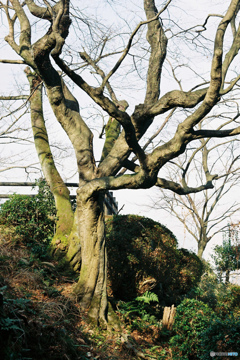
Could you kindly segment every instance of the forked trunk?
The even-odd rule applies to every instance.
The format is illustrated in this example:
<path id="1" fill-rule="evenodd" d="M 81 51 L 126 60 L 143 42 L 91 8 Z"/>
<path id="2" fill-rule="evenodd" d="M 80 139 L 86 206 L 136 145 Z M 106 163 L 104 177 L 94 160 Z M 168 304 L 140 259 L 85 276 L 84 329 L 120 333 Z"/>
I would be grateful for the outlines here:
<path id="1" fill-rule="evenodd" d="M 104 228 L 104 213 L 103 209 L 104 195 L 103 193 L 97 193 L 89 197 L 84 193 L 83 189 L 79 189 L 77 196 L 76 222 L 81 243 L 81 267 L 79 280 L 74 290 L 74 293 L 78 298 L 83 309 L 88 309 L 88 313 L 89 317 L 95 324 L 103 326 L 107 324 L 107 313 L 108 309 L 107 292 L 107 259 Z"/>

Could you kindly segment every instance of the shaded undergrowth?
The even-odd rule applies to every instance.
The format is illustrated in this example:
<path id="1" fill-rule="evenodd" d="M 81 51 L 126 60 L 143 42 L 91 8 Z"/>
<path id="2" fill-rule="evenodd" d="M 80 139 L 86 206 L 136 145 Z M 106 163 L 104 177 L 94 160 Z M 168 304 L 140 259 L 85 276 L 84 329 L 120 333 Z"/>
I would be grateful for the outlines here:
<path id="1" fill-rule="evenodd" d="M 77 282 L 78 275 L 63 261 L 58 262 L 49 257 L 48 245 L 53 231 L 53 218 L 49 216 L 44 205 L 49 196 L 44 184 L 36 199 L 27 198 L 16 195 L 2 206 L 0 214 L 0 360 L 7 360 L 76 360 L 80 359 L 121 360 L 140 359 L 207 360 L 211 351 L 233 351 L 240 346 L 239 334 L 240 330 L 239 305 L 240 287 L 219 283 L 215 274 L 194 255 L 186 250 L 177 248 L 177 240 L 168 229 L 150 219 L 134 216 L 116 216 L 107 220 L 106 235 L 109 262 L 108 269 L 108 296 L 115 311 L 121 320 L 122 328 L 120 332 L 107 332 L 100 329 L 91 329 L 88 323 L 86 313 L 82 312 L 72 293 L 73 288 Z M 177 307 L 172 330 L 168 330 L 162 325 L 163 308 L 173 304 Z"/>
<path id="2" fill-rule="evenodd" d="M 63 264 L 52 260 L 46 256 L 44 259 L 40 258 L 26 246 L 20 236 L 15 233 L 13 228 L 1 225 L 0 232 L 0 358 L 4 360 L 55 360 L 68 359 L 72 360 L 83 359 L 122 359 L 127 360 L 141 358 L 169 359 L 168 348 L 159 336 L 159 325 L 156 318 L 150 316 L 144 309 L 147 309 L 141 300 L 134 305 L 139 304 L 133 318 L 128 312 L 131 304 L 117 304 L 116 310 L 124 325 L 121 333 L 112 333 L 90 328 L 86 320 L 86 314 L 82 312 L 78 304 L 71 296 L 72 290 L 77 280 L 77 275 Z"/>

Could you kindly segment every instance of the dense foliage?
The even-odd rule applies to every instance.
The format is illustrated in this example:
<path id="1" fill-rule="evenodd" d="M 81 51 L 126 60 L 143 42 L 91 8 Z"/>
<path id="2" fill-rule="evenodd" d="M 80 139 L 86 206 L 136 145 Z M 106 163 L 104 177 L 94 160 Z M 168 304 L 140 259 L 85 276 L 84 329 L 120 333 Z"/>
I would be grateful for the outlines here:
<path id="1" fill-rule="evenodd" d="M 217 275 L 215 273 L 211 268 L 209 264 L 205 262 L 204 265 L 204 271 L 200 281 L 196 287 L 192 288 L 188 295 L 189 298 L 193 298 L 199 300 L 203 302 L 213 309 L 217 316 L 222 319 L 231 314 L 233 314 L 236 316 L 240 316 L 240 287 L 231 283 L 227 284 L 220 282 Z"/>
<path id="2" fill-rule="evenodd" d="M 207 305 L 200 301 L 193 299 L 185 299 L 177 308 L 173 329 L 177 334 L 171 338 L 170 342 L 174 356 L 178 356 L 183 360 L 196 359 L 199 353 L 201 353 L 201 333 L 210 327 L 216 317 L 212 309 Z"/>
<path id="3" fill-rule="evenodd" d="M 177 313 L 174 328 L 175 333 L 170 340 L 171 345 L 175 354 L 180 353 L 183 359 L 197 359 L 206 360 L 210 358 L 210 351 L 221 352 L 236 352 L 239 348 L 240 302 L 240 287 L 236 285 L 223 283 L 219 282 L 218 277 L 213 271 L 209 264 L 204 262 L 204 272 L 198 285 L 189 292 L 186 299 L 177 307 Z M 223 357 L 224 360 L 229 358 Z"/>
<path id="4" fill-rule="evenodd" d="M 199 351 L 199 359 L 204 360 L 209 360 L 209 355 L 211 351 L 218 352 L 232 352 L 236 353 L 240 348 L 240 318 L 228 317 L 225 319 L 215 319 L 215 321 L 211 323 L 207 329 L 201 334 L 201 342 L 200 340 L 201 351 Z M 227 359 L 230 357 L 222 357 L 222 359 Z"/>
<path id="5" fill-rule="evenodd" d="M 15 194 L 0 207 L 0 224 L 13 225 L 15 228 L 15 232 L 20 235 L 31 248 L 33 253 L 43 256 L 46 254 L 46 246 L 53 235 L 56 217 L 56 213 L 54 200 L 49 188 L 44 180 L 41 180 L 35 183 L 38 188 L 38 192 L 36 196 L 20 195 Z"/>
<path id="6" fill-rule="evenodd" d="M 239 261 L 240 253 L 240 246 L 238 245 L 232 245 L 231 243 L 231 239 L 230 239 L 223 241 L 223 245 L 216 245 L 214 248 L 214 252 L 212 256 L 212 257 L 214 261 L 216 270 L 220 281 L 223 281 L 223 273 L 225 273 L 225 282 L 229 282 L 229 278 L 230 272 L 238 269 L 240 264 L 240 259 Z"/>
<path id="7" fill-rule="evenodd" d="M 132 215 L 125 215 L 121 216 L 115 216 L 107 220 L 106 227 L 106 238 L 108 251 L 109 267 L 109 276 L 110 284 L 114 297 L 125 301 L 129 301 L 144 293 L 145 291 L 150 290 L 157 294 L 160 305 L 171 305 L 180 301 L 185 294 L 200 280 L 202 272 L 202 263 L 196 255 L 184 249 L 177 249 L 177 242 L 176 238 L 171 231 L 159 223 L 144 217 Z"/>
<path id="8" fill-rule="evenodd" d="M 159 319 L 158 320 L 159 310 L 158 306 L 159 301 L 156 294 L 148 291 L 147 290 L 144 294 L 131 301 L 127 302 L 121 301 L 118 302 L 117 307 L 118 312 L 124 320 L 126 325 L 128 325 L 130 330 L 137 330 L 142 331 L 148 329 L 152 325 L 158 325 Z"/>
<path id="9" fill-rule="evenodd" d="M 154 348 L 161 349 L 158 353 L 161 359 L 170 359 L 168 353 L 174 359 L 193 360 L 191 359 L 208 360 L 210 351 L 238 351 L 240 344 L 239 336 L 240 330 L 240 286 L 220 283 L 208 263 L 203 263 L 193 254 L 184 249 L 177 249 L 177 240 L 170 230 L 153 220 L 143 217 L 131 215 L 109 217 L 106 222 L 106 237 L 108 248 L 109 267 L 108 272 L 109 294 L 116 298 L 114 303 L 118 314 L 130 332 L 149 336 L 161 345 Z M 14 294 L 9 292 L 10 287 L 4 276 L 0 276 L 0 313 L 1 347 L 3 356 L 10 360 L 25 359 L 25 351 L 29 359 L 33 359 L 32 354 L 40 345 L 39 356 L 45 356 L 45 350 L 49 348 L 53 359 L 53 342 L 58 343 L 58 351 L 54 356 L 60 359 L 64 352 L 76 359 L 75 349 L 78 339 L 67 336 L 72 305 L 63 327 L 59 325 L 66 305 L 55 304 L 58 310 L 62 306 L 55 328 L 54 318 L 50 325 L 48 317 L 40 320 L 45 334 L 38 345 L 39 330 L 30 325 L 25 320 L 36 316 L 34 312 L 43 311 L 44 301 L 36 305 L 35 296 L 48 296 L 52 307 L 52 298 L 67 301 L 54 285 L 68 273 L 63 274 L 60 263 L 57 268 L 44 260 L 44 256 L 47 252 L 48 239 L 54 234 L 55 209 L 53 199 L 45 182 L 40 182 L 38 194 L 34 197 L 21 196 L 15 195 L 1 206 L 0 219 L 5 228 L 13 226 L 23 242 L 31 252 L 38 256 L 25 255 L 16 247 L 19 254 L 13 256 L 19 261 L 11 262 L 11 254 L 6 254 L 3 246 L 0 255 L 0 269 L 2 273 L 15 271 L 11 286 L 17 286 Z M 173 331 L 168 331 L 161 327 L 162 306 L 178 304 Z M 54 333 L 54 341 L 49 334 Z M 74 326 L 69 330 L 74 332 Z M 75 281 L 75 274 L 71 281 Z M 34 338 L 34 344 L 30 343 Z"/>

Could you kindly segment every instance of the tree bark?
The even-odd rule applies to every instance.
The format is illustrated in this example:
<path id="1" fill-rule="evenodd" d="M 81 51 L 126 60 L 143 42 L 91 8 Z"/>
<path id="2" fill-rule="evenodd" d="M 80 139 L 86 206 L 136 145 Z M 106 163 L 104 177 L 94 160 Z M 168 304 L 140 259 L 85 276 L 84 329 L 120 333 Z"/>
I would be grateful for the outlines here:
<path id="1" fill-rule="evenodd" d="M 105 239 L 104 220 L 104 212 L 103 208 L 104 198 L 104 192 L 99 192 L 89 195 L 88 190 L 88 185 L 78 189 L 77 196 L 76 222 L 81 245 L 81 268 L 79 280 L 74 290 L 74 293 L 80 301 L 81 306 L 84 310 L 88 308 L 88 314 L 90 321 L 105 328 L 108 320 L 107 315 L 108 310 L 107 289 L 106 285 L 107 281 L 107 259 Z"/>
<path id="2" fill-rule="evenodd" d="M 230 269 L 226 270 L 225 283 L 225 284 L 229 284 L 230 280 L 230 270 L 228 270 Z"/>
<path id="3" fill-rule="evenodd" d="M 198 253 L 197 254 L 200 259 L 202 259 L 203 254 L 205 247 L 206 246 L 202 245 L 204 244 L 199 242 L 198 247 Z"/>
<path id="4" fill-rule="evenodd" d="M 55 165 L 51 151 L 44 119 L 42 105 L 42 83 L 40 78 L 35 74 L 31 72 L 29 68 L 25 69 L 30 86 L 31 95 L 30 97 L 31 119 L 32 128 L 35 146 L 39 159 L 44 176 L 49 186 L 54 197 L 57 213 L 56 231 L 51 243 L 51 252 L 57 255 L 62 255 L 62 252 L 66 249 L 68 242 L 68 238 L 72 230 L 73 220 L 73 213 L 70 198 L 70 193 L 59 173 Z"/>
<path id="5" fill-rule="evenodd" d="M 203 253 L 206 247 L 206 246 L 210 239 L 207 236 L 207 223 L 203 221 L 203 223 L 201 220 L 201 225 L 199 229 L 199 233 L 198 248 L 198 252 L 197 254 L 200 259 L 202 259 Z"/>
<path id="6" fill-rule="evenodd" d="M 202 259 L 203 253 L 205 249 L 208 242 L 206 238 L 203 236 L 201 236 L 198 243 L 198 252 L 197 254 L 200 259 Z"/>

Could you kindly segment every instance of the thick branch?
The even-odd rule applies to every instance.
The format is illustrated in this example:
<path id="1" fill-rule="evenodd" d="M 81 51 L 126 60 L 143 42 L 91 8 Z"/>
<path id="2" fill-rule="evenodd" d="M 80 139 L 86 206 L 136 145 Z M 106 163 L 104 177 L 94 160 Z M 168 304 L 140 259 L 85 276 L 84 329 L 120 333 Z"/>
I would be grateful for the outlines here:
<path id="1" fill-rule="evenodd" d="M 174 90 L 169 92 L 164 95 L 151 107 L 147 110 L 147 114 L 150 116 L 155 116 L 164 113 L 169 110 L 176 107 L 191 108 L 195 107 L 198 104 L 204 99 L 208 89 L 204 88 L 205 89 L 195 90 L 197 91 L 186 92 L 178 90 Z"/>
<path id="2" fill-rule="evenodd" d="M 31 48 L 31 27 L 28 18 L 25 13 L 19 1 L 17 0 L 10 0 L 16 12 L 16 14 L 20 22 L 21 34 L 20 32 L 19 44 L 20 46 L 19 55 L 24 56 L 23 54 Z"/>
<path id="3" fill-rule="evenodd" d="M 41 7 L 35 4 L 36 3 L 32 0 L 25 0 L 25 2 L 27 5 L 31 14 L 41 19 L 45 19 L 51 21 L 52 19 L 52 13 L 53 11 L 57 13 L 60 5 L 61 5 L 61 1 L 60 1 L 52 8 L 52 12 L 46 7 Z"/>
<path id="4" fill-rule="evenodd" d="M 149 21 L 148 26 L 147 39 L 150 45 L 151 49 L 149 61 L 147 80 L 147 87 L 146 94 L 144 102 L 147 105 L 155 103 L 159 97 L 160 91 L 160 81 L 162 69 L 162 66 L 166 56 L 167 38 L 162 27 L 159 17 L 160 14 L 158 12 L 154 0 L 144 0 L 144 8 L 146 15 L 148 21 L 159 15 L 154 21 Z M 164 8 L 165 11 L 171 0 L 167 2 Z"/>
<path id="5" fill-rule="evenodd" d="M 70 198 L 70 192 L 61 177 L 55 165 L 50 147 L 43 114 L 42 101 L 42 81 L 37 75 L 32 73 L 28 67 L 25 71 L 29 82 L 31 94 L 30 98 L 31 120 L 35 146 L 41 166 L 44 175 L 54 197 L 57 211 L 57 230 L 55 236 L 56 237 L 70 234 L 72 227 L 73 219 L 73 215 Z"/>
<path id="6" fill-rule="evenodd" d="M 131 189 L 140 189 L 149 188 L 153 186 L 155 182 L 155 177 L 150 176 L 142 169 L 140 169 L 139 172 L 129 175 L 130 174 L 113 177 L 115 176 L 102 177 L 94 179 L 81 187 L 77 191 L 81 197 L 81 192 L 88 199 L 94 194 L 100 191 L 106 190 Z"/>
<path id="7" fill-rule="evenodd" d="M 120 124 L 117 120 L 110 117 L 107 124 L 105 128 L 105 137 L 106 137 L 104 145 L 100 162 L 104 160 L 110 152 L 112 149 L 114 145 L 120 134 L 121 129 Z M 128 106 L 128 103 L 123 100 L 118 102 L 118 104 L 119 108 L 123 111 L 125 111 Z"/>
<path id="8" fill-rule="evenodd" d="M 237 30 L 235 34 L 234 32 L 234 36 L 231 48 L 230 49 L 227 53 L 224 60 L 222 70 L 222 79 L 223 77 L 222 83 L 222 87 L 224 86 L 224 82 L 227 72 L 228 69 L 233 60 L 238 53 L 240 48 L 240 24 Z"/>
<path id="9" fill-rule="evenodd" d="M 12 47 L 17 54 L 19 54 L 20 48 L 15 41 L 14 34 L 14 25 L 17 18 L 16 12 L 12 18 L 11 19 L 9 12 L 9 4 L 8 2 L 6 6 L 2 5 L 5 11 L 8 22 L 9 28 L 9 34 L 5 37 L 5 41 Z"/>
<path id="10" fill-rule="evenodd" d="M 25 64 L 27 63 L 23 60 L 12 60 L 0 59 L 0 63 L 13 64 Z"/>
<path id="11" fill-rule="evenodd" d="M 145 167 L 145 161 L 146 157 L 144 152 L 138 143 L 134 127 L 131 120 L 129 116 L 125 111 L 121 111 L 110 99 L 103 95 L 102 91 L 98 89 L 95 89 L 88 85 L 82 78 L 82 77 L 77 74 L 68 67 L 58 56 L 54 56 L 54 59 L 59 67 L 82 89 L 99 105 L 113 118 L 117 120 L 123 127 L 125 132 L 125 138 L 130 150 L 134 152 L 137 156 L 142 166 Z"/>
<path id="12" fill-rule="evenodd" d="M 57 119 L 60 123 L 68 135 L 74 147 L 81 176 L 86 180 L 92 179 L 92 175 L 95 169 L 95 165 L 93 157 L 92 142 L 92 133 L 82 119 L 79 113 L 79 107 L 76 100 L 62 81 L 59 75 L 52 65 L 49 58 L 50 53 L 54 48 L 55 54 L 59 54 L 64 39 L 67 35 L 70 24 L 69 15 L 69 1 L 61 2 L 58 13 L 54 15 L 52 27 L 48 33 L 36 42 L 31 50 L 27 47 L 20 55 L 26 60 L 29 56 L 33 57 L 33 62 L 32 66 L 44 82 L 46 86 L 49 100 Z M 17 0 L 13 0 L 12 2 L 19 18 L 22 30 L 28 26 L 25 23 L 26 16 L 22 8 Z M 24 39 L 20 41 L 25 41 Z"/>
<path id="13" fill-rule="evenodd" d="M 152 22 L 157 20 L 162 12 L 166 9 L 171 0 L 168 0 L 167 6 L 166 4 L 163 9 L 157 13 L 153 13 L 152 15 L 154 15 L 146 21 L 141 21 L 132 33 L 130 37 L 127 45 L 123 52 L 121 57 L 110 71 L 103 81 L 102 85 L 101 86 L 101 90 L 103 90 L 106 84 L 109 79 L 118 69 L 127 55 L 131 47 L 134 36 L 135 36 L 142 25 L 148 24 Z"/>
<path id="14" fill-rule="evenodd" d="M 222 81 L 222 64 L 223 40 L 227 27 L 235 13 L 238 2 L 237 0 L 232 0 L 227 12 L 223 19 L 220 23 L 218 27 L 215 39 L 214 55 L 213 56 L 211 74 L 211 79 L 209 87 L 207 90 L 206 95 L 202 103 L 196 111 L 188 117 L 179 125 L 173 138 L 167 143 L 155 149 L 152 154 L 148 156 L 149 162 L 151 168 L 159 169 L 168 161 L 184 152 L 188 143 L 197 138 L 193 131 L 193 127 L 199 123 L 211 110 L 218 100 Z M 208 134 L 205 131 L 205 136 L 209 137 L 213 136 L 220 137 L 224 134 L 228 136 L 234 135 L 239 133 L 239 128 L 233 130 L 217 131 Z M 198 131 L 198 135 L 202 134 L 200 130 L 200 134 Z"/>
<path id="15" fill-rule="evenodd" d="M 184 129 L 185 133 L 191 132 L 193 128 L 202 118 L 208 114 L 219 99 L 222 81 L 222 63 L 223 45 L 223 41 L 226 30 L 230 22 L 233 17 L 236 10 L 238 4 L 238 0 L 232 0 L 232 1 L 225 16 L 221 21 L 218 27 L 215 38 L 214 47 L 214 52 L 212 61 L 211 74 L 211 79 L 210 84 L 205 97 L 202 103 L 197 110 L 184 121 L 180 127 Z"/>
<path id="16" fill-rule="evenodd" d="M 240 126 L 233 129 L 223 130 L 197 130 L 193 132 L 193 139 L 209 138 L 214 137 L 218 138 L 231 137 L 235 135 L 239 135 L 240 133 Z"/>
<path id="17" fill-rule="evenodd" d="M 214 187 L 211 181 L 210 181 L 205 184 L 195 188 L 191 187 L 185 186 L 184 187 L 177 183 L 173 181 L 167 180 L 162 178 L 158 178 L 156 183 L 155 185 L 161 188 L 168 189 L 178 194 L 179 195 L 185 195 L 191 193 L 195 193 L 200 192 L 207 189 L 213 189 Z"/>

